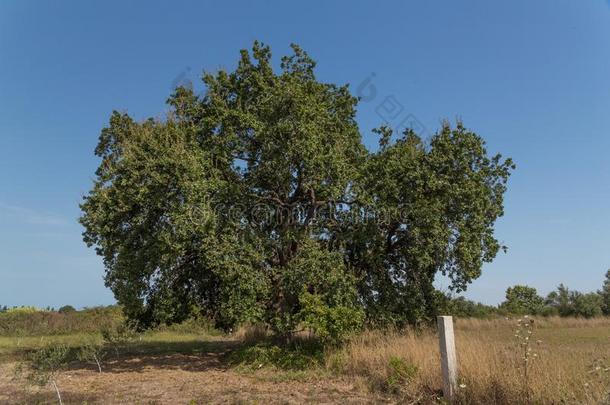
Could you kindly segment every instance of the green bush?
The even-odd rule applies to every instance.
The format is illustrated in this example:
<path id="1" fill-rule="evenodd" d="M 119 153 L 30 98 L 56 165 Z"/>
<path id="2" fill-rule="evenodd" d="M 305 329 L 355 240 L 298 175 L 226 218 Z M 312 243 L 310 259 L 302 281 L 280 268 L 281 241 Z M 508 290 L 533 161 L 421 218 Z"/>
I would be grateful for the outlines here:
<path id="1" fill-rule="evenodd" d="M 105 344 L 114 351 L 117 358 L 119 358 L 119 354 L 121 349 L 138 337 L 138 332 L 128 324 L 123 322 L 99 329 Z"/>
<path id="2" fill-rule="evenodd" d="M 405 359 L 397 357 L 392 357 L 389 362 L 390 374 L 387 380 L 387 387 L 393 390 L 397 389 L 402 386 L 403 386 L 414 378 L 418 371 L 418 367 L 415 365 L 406 361 Z"/>
<path id="3" fill-rule="evenodd" d="M 497 316 L 500 312 L 497 307 L 492 306 L 469 300 L 464 297 L 452 297 L 439 292 L 439 301 L 438 305 L 439 313 L 455 316 L 461 318 L 467 318 L 471 317 L 478 318 L 487 318 Z"/>
<path id="4" fill-rule="evenodd" d="M 330 306 L 324 301 L 322 296 L 317 294 L 311 294 L 305 291 L 300 295 L 300 301 L 302 308 L 299 314 L 303 326 L 312 330 L 319 339 L 324 343 L 339 344 L 356 331 L 360 329 L 364 320 L 364 313 L 359 307 L 337 306 Z"/>
<path id="5" fill-rule="evenodd" d="M 60 307 L 57 312 L 62 313 L 69 313 L 76 312 L 76 310 L 73 306 L 69 305 L 65 305 L 65 306 Z"/>
<path id="6" fill-rule="evenodd" d="M 339 343 L 349 335 L 361 327 L 364 320 L 364 311 L 358 303 L 354 277 L 347 272 L 341 254 L 324 250 L 317 242 L 305 242 L 297 256 L 288 266 L 284 272 L 280 291 L 284 298 L 282 305 L 282 311 L 271 320 L 271 324 L 278 333 L 285 336 L 292 334 L 297 328 L 307 328 L 312 330 L 323 343 Z"/>
<path id="7" fill-rule="evenodd" d="M 65 345 L 48 345 L 32 351 L 25 354 L 23 361 L 18 366 L 16 370 L 17 375 L 26 372 L 26 380 L 31 384 L 41 386 L 45 386 L 50 383 L 53 387 L 57 395 L 60 405 L 62 404 L 61 394 L 56 380 L 57 374 L 68 365 L 68 364 L 74 357 L 73 351 Z"/>
<path id="8" fill-rule="evenodd" d="M 273 367 L 284 370 L 303 370 L 321 365 L 323 361 L 323 349 L 321 345 L 311 341 L 309 342 L 299 342 L 286 345 L 277 345 L 269 342 L 248 346 L 244 346 L 236 350 L 229 355 L 229 363 L 234 366 L 239 366 L 244 368 L 253 370 L 265 367 Z"/>
<path id="9" fill-rule="evenodd" d="M 78 360 L 85 362 L 94 362 L 98 369 L 99 373 L 102 373 L 102 368 L 101 363 L 106 354 L 104 346 L 97 341 L 93 340 L 89 340 L 83 344 L 78 348 L 77 355 Z"/>

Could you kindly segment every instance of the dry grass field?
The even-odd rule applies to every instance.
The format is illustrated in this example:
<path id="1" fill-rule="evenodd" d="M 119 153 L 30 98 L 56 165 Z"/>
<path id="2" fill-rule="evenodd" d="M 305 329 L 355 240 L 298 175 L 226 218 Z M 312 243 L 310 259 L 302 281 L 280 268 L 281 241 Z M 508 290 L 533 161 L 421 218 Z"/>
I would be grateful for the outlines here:
<path id="1" fill-rule="evenodd" d="M 118 357 L 109 354 L 102 362 L 102 373 L 92 364 L 73 362 L 56 378 L 65 403 L 140 403 L 317 403 L 442 403 L 438 342 L 432 331 L 368 331 L 356 337 L 341 349 L 311 354 L 282 352 L 269 345 L 256 345 L 252 341 L 258 338 L 255 330 L 242 330 L 230 336 L 171 332 L 153 332 L 145 334 L 122 349 Z M 610 319 L 536 319 L 531 325 L 528 317 L 518 324 L 518 319 L 456 319 L 456 339 L 460 375 L 459 404 L 557 404 L 561 403 L 588 404 L 608 403 L 610 386 Z M 52 387 L 31 387 L 13 372 L 22 352 L 54 341 L 76 346 L 89 335 L 62 335 L 37 337 L 0 337 L 0 403 L 57 403 Z"/>
<path id="2" fill-rule="evenodd" d="M 571 403 L 576 404 L 610 403 L 610 319 L 600 319 L 591 320 L 550 318 L 534 321 L 531 335 L 526 333 L 528 337 L 530 353 L 524 356 L 528 346 L 523 344 L 524 340 L 515 336 L 519 330 L 518 319 L 479 320 L 475 319 L 456 320 L 456 340 L 459 368 L 459 402 L 477 404 L 517 404 L 524 403 L 547 404 Z M 343 373 L 362 378 L 375 390 L 386 390 L 396 374 L 400 374 L 400 367 L 408 371 L 395 390 L 399 398 L 406 402 L 435 402 L 442 386 L 439 369 L 439 352 L 437 338 L 431 333 L 390 333 L 368 332 L 353 340 L 340 354 Z M 403 365 L 395 360 L 402 359 Z M 394 367 L 390 366 L 394 358 Z"/>

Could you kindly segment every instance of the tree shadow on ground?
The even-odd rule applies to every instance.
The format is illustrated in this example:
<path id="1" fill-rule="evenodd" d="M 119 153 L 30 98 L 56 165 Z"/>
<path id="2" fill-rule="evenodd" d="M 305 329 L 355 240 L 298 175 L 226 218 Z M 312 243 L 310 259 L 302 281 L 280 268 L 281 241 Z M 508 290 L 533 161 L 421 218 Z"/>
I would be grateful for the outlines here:
<path id="1" fill-rule="evenodd" d="M 107 354 L 101 363 L 103 373 L 124 373 L 141 372 L 148 369 L 167 370 L 180 370 L 198 372 L 209 370 L 226 370 L 228 366 L 226 359 L 228 353 L 240 346 L 240 342 L 227 340 L 211 341 L 193 340 L 191 341 L 169 342 L 136 342 L 118 349 L 118 353 L 113 349 L 107 350 Z M 73 371 L 86 369 L 97 372 L 97 367 L 94 363 L 74 362 L 70 364 L 69 370 Z"/>

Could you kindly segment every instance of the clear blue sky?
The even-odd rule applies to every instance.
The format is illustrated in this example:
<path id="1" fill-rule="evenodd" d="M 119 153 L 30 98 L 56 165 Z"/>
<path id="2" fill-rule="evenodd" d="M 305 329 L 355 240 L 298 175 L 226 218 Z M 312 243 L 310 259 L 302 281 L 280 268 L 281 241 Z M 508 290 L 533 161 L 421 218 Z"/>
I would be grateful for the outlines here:
<path id="1" fill-rule="evenodd" d="M 497 224 L 497 237 L 509 246 L 471 287 L 466 296 L 489 303 L 501 302 L 507 286 L 524 282 L 546 293 L 562 282 L 578 290 L 597 290 L 610 263 L 610 8 L 606 0 L 416 1 L 358 2 L 354 1 L 262 2 L 194 2 L 76 1 L 38 2 L 10 0 L 0 2 L 0 305 L 91 305 L 113 303 L 112 295 L 103 285 L 102 261 L 82 243 L 78 219 L 80 198 L 90 187 L 97 160 L 92 154 L 99 133 L 113 109 L 124 110 L 139 118 L 162 116 L 173 82 L 190 79 L 197 82 L 201 69 L 234 68 L 240 50 L 258 39 L 271 45 L 276 58 L 287 52 L 290 41 L 302 45 L 318 62 L 320 80 L 352 84 L 354 91 L 369 77 L 376 96 L 360 105 L 358 118 L 367 146 L 376 142 L 369 129 L 380 125 L 383 101 L 398 103 L 404 108 L 392 125 L 411 115 L 432 134 L 443 118 L 459 119 L 487 139 L 489 150 L 513 157 L 518 166 L 506 197 L 506 215 Z M 361 95 L 370 96 L 370 86 Z"/>

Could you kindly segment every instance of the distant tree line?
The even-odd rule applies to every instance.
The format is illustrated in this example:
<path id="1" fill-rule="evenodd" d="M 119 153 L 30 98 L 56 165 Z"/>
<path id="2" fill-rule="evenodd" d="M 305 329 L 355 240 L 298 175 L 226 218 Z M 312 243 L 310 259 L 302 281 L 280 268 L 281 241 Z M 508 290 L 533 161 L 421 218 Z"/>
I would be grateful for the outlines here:
<path id="1" fill-rule="evenodd" d="M 538 294 L 537 289 L 526 285 L 516 285 L 508 288 L 506 292 L 505 301 L 498 306 L 488 305 L 461 297 L 456 297 L 438 292 L 437 304 L 442 313 L 464 318 L 469 317 L 482 318 L 495 316 L 518 315 L 526 315 L 576 317 L 590 318 L 600 316 L 610 316 L 610 270 L 607 270 L 601 290 L 595 292 L 583 293 L 575 290 L 571 290 L 562 283 L 544 298 Z M 55 313 L 69 315 L 81 316 L 89 323 L 96 324 L 100 317 L 115 321 L 123 319 L 122 309 L 116 305 L 105 307 L 86 308 L 78 312 L 72 305 L 65 305 L 56 310 L 51 306 L 41 309 L 30 306 L 12 306 L 0 305 L 0 336 L 3 328 L 8 330 L 9 320 L 23 322 L 32 322 L 26 314 L 37 313 Z M 60 320 L 58 328 L 66 328 L 66 320 Z M 2 318 L 3 314 L 7 316 L 12 314 L 12 318 Z M 77 328 L 72 320 L 70 327 Z M 50 316 L 40 315 L 45 320 Z"/>
<path id="2" fill-rule="evenodd" d="M 610 270 L 607 271 L 602 288 L 595 292 L 583 293 L 575 290 L 571 290 L 563 283 L 545 297 L 540 296 L 535 288 L 525 285 L 516 285 L 508 288 L 504 302 L 497 306 L 487 305 L 468 300 L 463 297 L 455 297 L 445 296 L 441 297 L 442 303 L 445 312 L 459 317 L 484 317 L 498 315 L 523 315 L 556 316 L 569 317 L 567 316 L 590 318 L 605 315 L 610 315 Z"/>
<path id="3" fill-rule="evenodd" d="M 31 306 L 12 306 L 10 307 L 6 305 L 0 305 L 0 313 L 9 312 L 36 312 L 41 311 L 52 312 L 65 313 L 74 312 L 77 310 L 73 306 L 69 305 L 63 306 L 56 310 L 54 307 L 48 306 L 43 309 L 41 309 Z"/>

